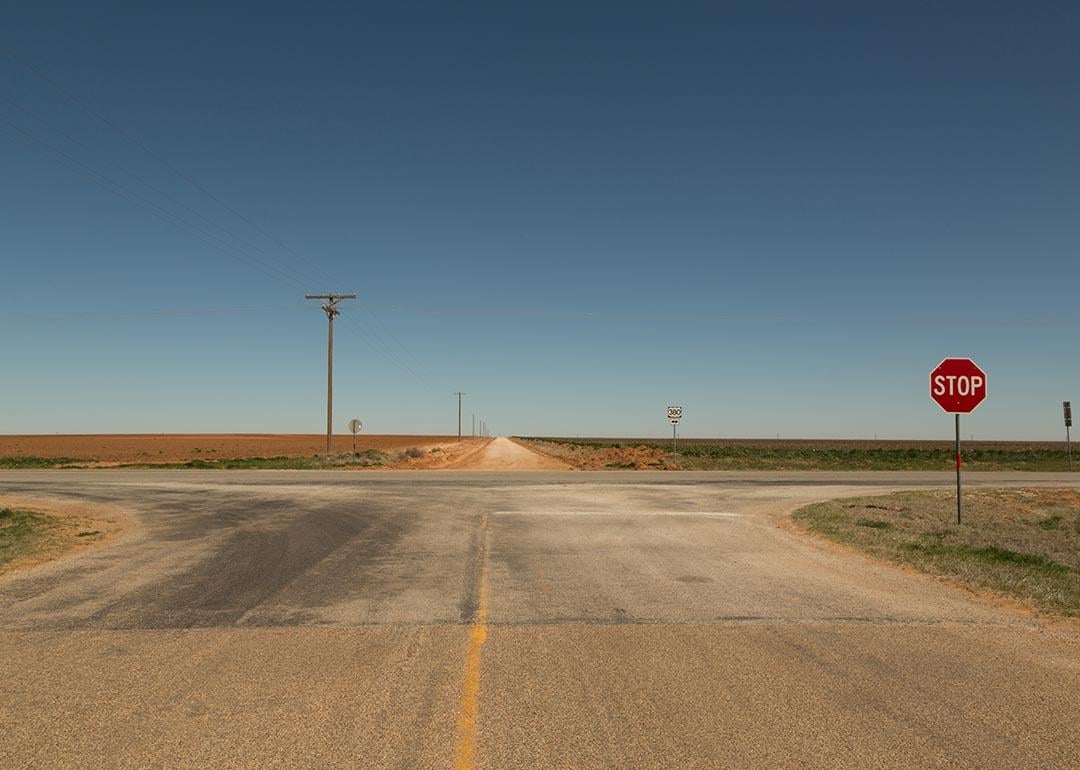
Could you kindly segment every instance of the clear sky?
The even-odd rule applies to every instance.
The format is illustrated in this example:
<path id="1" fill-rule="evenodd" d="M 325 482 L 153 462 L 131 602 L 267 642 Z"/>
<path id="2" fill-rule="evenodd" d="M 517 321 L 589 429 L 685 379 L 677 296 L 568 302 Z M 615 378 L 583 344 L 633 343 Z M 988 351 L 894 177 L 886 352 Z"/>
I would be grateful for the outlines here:
<path id="1" fill-rule="evenodd" d="M 0 432 L 320 432 L 325 420 L 325 316 L 304 292 L 356 291 L 361 299 L 345 307 L 336 333 L 336 427 L 360 416 L 369 432 L 454 432 L 457 390 L 465 390 L 465 429 L 474 410 L 499 434 L 666 435 L 665 405 L 685 405 L 685 436 L 951 437 L 952 420 L 928 399 L 928 371 L 947 355 L 971 355 L 988 371 L 990 397 L 963 425 L 976 438 L 1060 438 L 1062 399 L 1080 403 L 1080 311 L 1080 3 L 953 3 L 296 3 L 59 3 L 42 0 L 8 8 L 0 35 Z"/>

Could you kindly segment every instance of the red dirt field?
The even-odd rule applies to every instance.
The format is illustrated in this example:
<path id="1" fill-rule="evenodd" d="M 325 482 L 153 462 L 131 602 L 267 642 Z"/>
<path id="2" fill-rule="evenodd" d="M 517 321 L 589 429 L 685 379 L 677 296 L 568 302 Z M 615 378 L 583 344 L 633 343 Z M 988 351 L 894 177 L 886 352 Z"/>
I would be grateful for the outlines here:
<path id="1" fill-rule="evenodd" d="M 325 448 L 325 435 L 311 434 L 80 434 L 76 435 L 0 435 L 0 457 L 19 457 L 68 458 L 104 463 L 172 463 L 200 459 L 205 460 L 262 457 L 301 457 L 321 454 Z M 356 444 L 358 452 L 373 449 L 388 453 L 411 448 L 429 449 L 455 443 L 457 436 L 417 435 L 359 435 Z M 334 435 L 333 450 L 341 453 L 352 452 L 352 435 Z"/>

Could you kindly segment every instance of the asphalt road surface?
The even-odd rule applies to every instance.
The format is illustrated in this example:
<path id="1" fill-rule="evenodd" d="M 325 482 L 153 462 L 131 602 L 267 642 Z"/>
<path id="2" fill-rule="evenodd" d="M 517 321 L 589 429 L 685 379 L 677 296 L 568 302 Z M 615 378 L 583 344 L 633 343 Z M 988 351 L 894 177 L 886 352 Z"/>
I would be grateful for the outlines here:
<path id="1" fill-rule="evenodd" d="M 939 582 L 864 559 L 779 527 L 780 517 L 804 502 L 878 490 L 951 484 L 949 474 L 467 473 L 50 471 L 0 473 L 0 494 L 87 500 L 132 508 L 140 524 L 128 538 L 102 549 L 6 578 L 0 587 L 0 767 L 430 767 L 434 768 L 923 767 L 1075 767 L 1080 765 L 1080 635 L 991 604 Z M 969 473 L 971 483 L 1062 483 L 1066 476 Z"/>

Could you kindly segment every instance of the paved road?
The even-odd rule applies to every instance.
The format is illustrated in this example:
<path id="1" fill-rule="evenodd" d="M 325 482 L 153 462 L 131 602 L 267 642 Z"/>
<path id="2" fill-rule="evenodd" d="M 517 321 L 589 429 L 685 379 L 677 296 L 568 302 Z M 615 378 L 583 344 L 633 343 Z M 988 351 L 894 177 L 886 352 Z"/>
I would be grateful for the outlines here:
<path id="1" fill-rule="evenodd" d="M 141 527 L 125 542 L 0 582 L 0 767 L 747 767 L 1078 766 L 1080 758 L 1080 636 L 998 609 L 942 584 L 842 553 L 780 529 L 777 517 L 803 502 L 853 493 L 952 483 L 948 474 L 355 473 L 50 471 L 0 473 L 0 494 L 83 499 L 133 508 Z M 972 483 L 1061 483 L 1063 477 L 971 474 Z"/>

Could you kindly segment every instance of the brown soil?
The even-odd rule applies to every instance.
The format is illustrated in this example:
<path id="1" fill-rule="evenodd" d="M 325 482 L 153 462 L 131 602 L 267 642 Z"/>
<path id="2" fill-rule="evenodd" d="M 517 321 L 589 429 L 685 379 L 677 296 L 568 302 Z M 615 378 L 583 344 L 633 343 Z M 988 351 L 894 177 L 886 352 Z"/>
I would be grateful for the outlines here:
<path id="1" fill-rule="evenodd" d="M 98 463 L 172 463 L 200 459 L 205 460 L 262 457 L 300 457 L 321 454 L 325 449 L 325 435 L 301 434 L 85 434 L 79 435 L 0 435 L 0 457 L 62 457 Z M 390 453 L 416 447 L 427 451 L 456 442 L 456 436 L 362 435 L 357 437 L 356 449 L 361 452 L 372 449 Z M 352 451 L 352 435 L 334 435 L 333 451 L 343 453 Z"/>
<path id="2" fill-rule="evenodd" d="M 449 469 L 460 470 L 564 470 L 571 469 L 569 463 L 538 451 L 510 439 L 500 437 L 489 441 L 444 466 Z"/>
<path id="3" fill-rule="evenodd" d="M 575 468 L 585 470 L 615 470 L 619 469 L 634 470 L 651 469 L 656 470 L 672 467 L 671 454 L 654 447 L 643 445 L 625 445 L 618 447 L 592 447 L 529 439 L 521 442 L 530 449 L 556 459 Z"/>
<path id="4" fill-rule="evenodd" d="M 42 563 L 87 552 L 113 542 L 133 531 L 136 524 L 133 514 L 125 509 L 99 504 L 13 496 L 0 496 L 0 507 L 32 511 L 47 515 L 55 521 L 54 525 L 44 532 L 37 546 L 31 551 L 0 566 L 0 583 L 7 576 Z"/>

